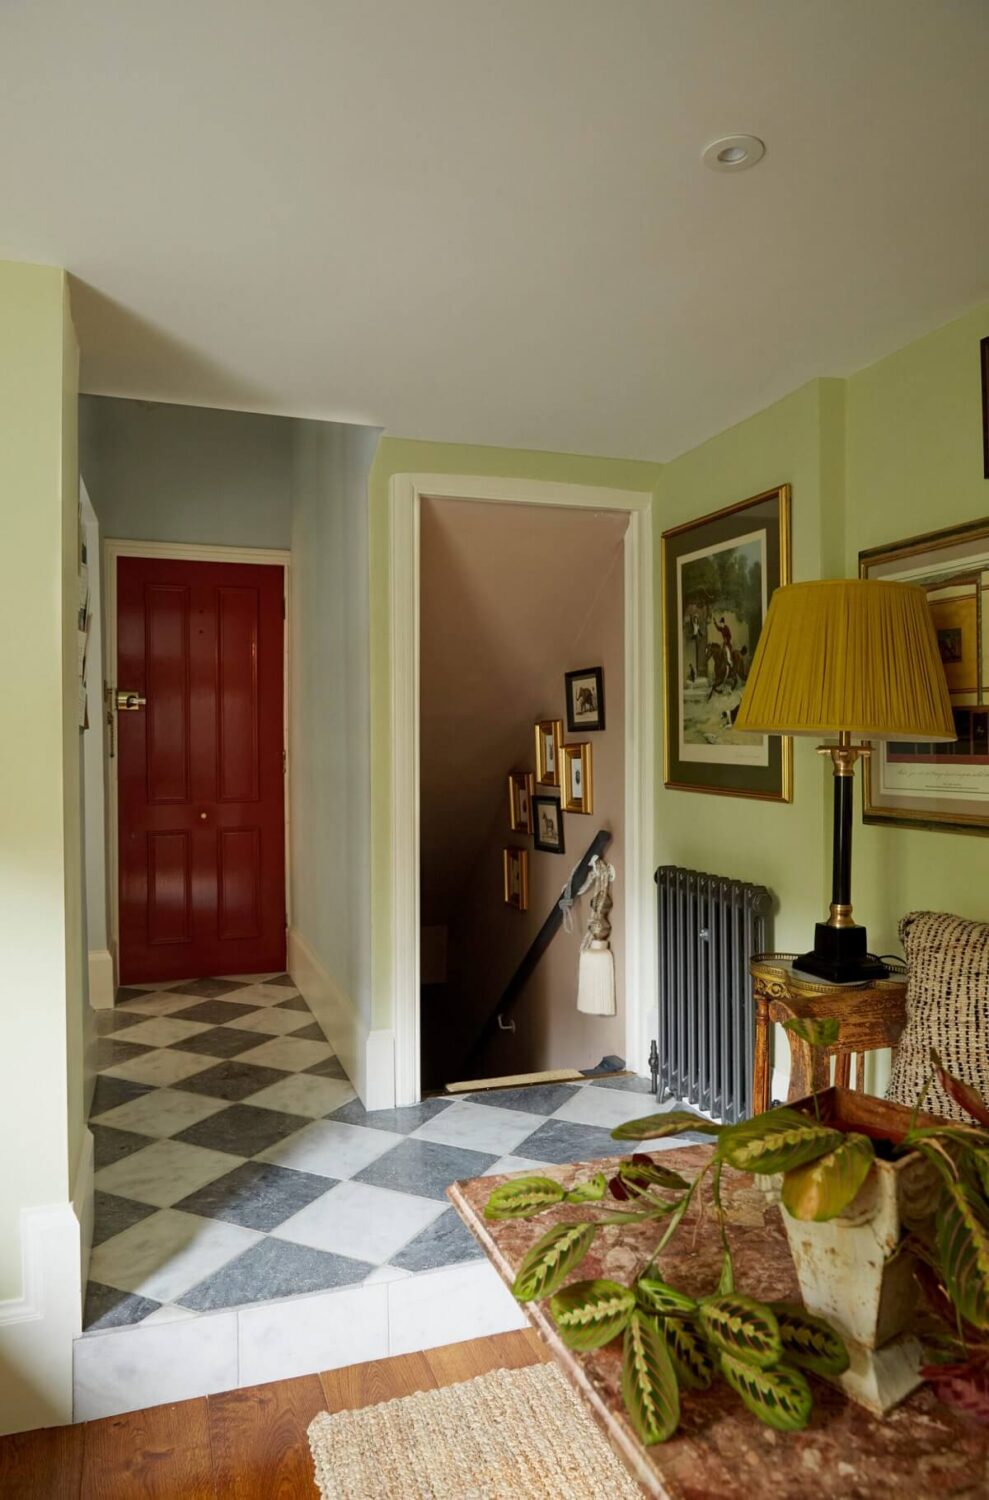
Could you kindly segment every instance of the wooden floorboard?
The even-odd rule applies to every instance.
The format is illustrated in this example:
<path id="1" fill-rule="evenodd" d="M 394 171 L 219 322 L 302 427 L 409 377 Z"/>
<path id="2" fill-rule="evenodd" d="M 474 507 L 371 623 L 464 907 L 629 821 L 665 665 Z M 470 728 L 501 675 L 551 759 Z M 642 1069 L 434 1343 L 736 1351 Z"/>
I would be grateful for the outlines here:
<path id="1" fill-rule="evenodd" d="M 524 1330 L 367 1363 L 80 1424 L 0 1438 L 0 1500 L 318 1500 L 307 1436 L 307 1428 L 317 1412 L 351 1410 L 466 1380 L 498 1368 L 518 1368 L 550 1358 L 535 1332 Z"/>

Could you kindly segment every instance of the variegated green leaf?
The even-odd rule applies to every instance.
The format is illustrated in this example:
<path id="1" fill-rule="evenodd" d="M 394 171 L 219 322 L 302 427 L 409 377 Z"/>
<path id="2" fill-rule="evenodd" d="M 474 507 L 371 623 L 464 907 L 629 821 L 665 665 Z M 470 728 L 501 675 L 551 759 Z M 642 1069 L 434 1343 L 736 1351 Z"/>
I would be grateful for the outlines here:
<path id="1" fill-rule="evenodd" d="M 779 1302 L 771 1304 L 771 1309 L 776 1317 L 783 1346 L 783 1358 L 787 1363 L 805 1368 L 822 1376 L 835 1377 L 844 1373 L 849 1364 L 848 1352 L 843 1341 L 826 1321 L 808 1312 L 798 1304 Z"/>
<path id="2" fill-rule="evenodd" d="M 599 1227 L 594 1223 L 557 1224 L 534 1245 L 524 1258 L 518 1270 L 512 1290 L 519 1301 L 537 1300 L 550 1295 L 557 1290 L 585 1256 Z"/>
<path id="3" fill-rule="evenodd" d="M 785 1030 L 812 1046 L 826 1046 L 834 1044 L 838 1039 L 840 1032 L 840 1021 L 836 1018 L 800 1018 L 794 1017 L 782 1023 Z"/>
<path id="4" fill-rule="evenodd" d="M 653 1198 L 647 1194 L 637 1200 L 639 1207 L 635 1210 L 617 1210 L 604 1214 L 599 1223 L 618 1225 L 656 1221 L 679 1212 L 686 1201 L 686 1196 L 668 1201 Z"/>
<path id="5" fill-rule="evenodd" d="M 948 1185 L 937 1233 L 937 1244 L 946 1286 L 955 1307 L 964 1319 L 980 1330 L 989 1329 L 989 1209 L 966 1182 L 955 1182 Z"/>
<path id="6" fill-rule="evenodd" d="M 989 1150 L 981 1150 L 973 1154 L 973 1164 L 980 1182 L 983 1194 L 989 1200 Z"/>
<path id="7" fill-rule="evenodd" d="M 931 1059 L 936 1069 L 940 1083 L 951 1098 L 969 1115 L 983 1126 L 989 1126 L 989 1104 L 974 1087 L 953 1075 L 944 1065 L 936 1050 L 931 1048 Z"/>
<path id="8" fill-rule="evenodd" d="M 696 1300 L 670 1286 L 660 1279 L 647 1274 L 638 1280 L 636 1287 L 640 1302 L 644 1309 L 651 1314 L 663 1317 L 681 1317 L 695 1314 L 698 1306 Z"/>
<path id="9" fill-rule="evenodd" d="M 607 1187 L 607 1180 L 604 1174 L 599 1173 L 571 1188 L 565 1195 L 566 1203 L 577 1204 L 601 1201 L 604 1197 Z"/>
<path id="10" fill-rule="evenodd" d="M 675 1368 L 664 1338 L 654 1320 L 635 1311 L 630 1318 L 624 1336 L 622 1387 L 625 1406 L 635 1431 L 644 1444 L 651 1445 L 666 1441 L 675 1432 L 679 1422 L 679 1392 Z"/>
<path id="11" fill-rule="evenodd" d="M 598 1279 L 568 1284 L 551 1298 L 550 1310 L 564 1344 L 571 1349 L 585 1351 L 600 1348 L 622 1333 L 635 1306 L 636 1299 L 634 1290 L 611 1280 Z"/>
<path id="12" fill-rule="evenodd" d="M 670 1190 L 687 1188 L 689 1184 L 681 1175 L 657 1163 L 642 1159 L 638 1160 L 623 1160 L 618 1166 L 618 1177 L 631 1197 L 649 1192 L 656 1187 Z"/>
<path id="13" fill-rule="evenodd" d="M 798 1220 L 820 1222 L 834 1218 L 845 1212 L 862 1187 L 876 1158 L 872 1141 L 863 1135 L 851 1133 L 844 1137 L 835 1149 L 809 1163 L 789 1170 L 784 1176 L 782 1188 L 782 1202 L 789 1213 Z"/>
<path id="14" fill-rule="evenodd" d="M 783 1107 L 726 1128 L 719 1138 L 717 1149 L 720 1158 L 738 1170 L 761 1174 L 784 1172 L 817 1158 L 836 1148 L 843 1139 L 842 1132 L 791 1109 Z"/>
<path id="15" fill-rule="evenodd" d="M 679 1317 L 663 1319 L 661 1330 L 672 1358 L 680 1387 L 699 1390 L 709 1388 L 715 1375 L 715 1365 L 711 1353 L 696 1324 L 690 1319 Z"/>
<path id="16" fill-rule="evenodd" d="M 611 1131 L 614 1140 L 630 1141 L 660 1139 L 688 1131 L 693 1131 L 717 1136 L 723 1127 L 703 1117 L 684 1110 L 673 1110 L 644 1117 L 623 1123 Z"/>
<path id="17" fill-rule="evenodd" d="M 744 1361 L 723 1353 L 720 1358 L 721 1371 L 726 1381 L 738 1394 L 747 1408 L 764 1423 L 781 1431 L 801 1430 L 808 1424 L 812 1408 L 812 1396 L 806 1381 L 797 1370 L 781 1365 L 774 1369 L 759 1369 Z"/>
<path id="18" fill-rule="evenodd" d="M 768 1306 L 742 1294 L 732 1293 L 707 1299 L 699 1307 L 699 1319 L 704 1335 L 722 1351 L 759 1367 L 769 1367 L 780 1360 L 782 1352 L 782 1343 L 776 1318 Z"/>
<path id="19" fill-rule="evenodd" d="M 510 1179 L 495 1189 L 489 1198 L 484 1211 L 485 1218 L 489 1220 L 500 1220 L 531 1217 L 561 1202 L 565 1196 L 563 1186 L 551 1179 L 539 1176 Z"/>

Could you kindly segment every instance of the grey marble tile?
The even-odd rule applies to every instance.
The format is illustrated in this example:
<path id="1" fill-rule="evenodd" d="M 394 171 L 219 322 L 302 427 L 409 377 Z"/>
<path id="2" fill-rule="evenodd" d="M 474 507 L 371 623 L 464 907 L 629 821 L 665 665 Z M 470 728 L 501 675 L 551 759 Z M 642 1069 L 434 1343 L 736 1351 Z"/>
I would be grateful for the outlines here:
<path id="1" fill-rule="evenodd" d="M 97 1035 L 102 1037 L 121 1033 L 130 1027 L 140 1023 L 147 1018 L 138 1014 L 114 1008 L 93 1010 L 94 1029 Z"/>
<path id="2" fill-rule="evenodd" d="M 609 1130 L 557 1119 L 549 1119 L 514 1148 L 514 1155 L 559 1164 L 589 1161 L 620 1154 L 624 1148 L 613 1139 Z"/>
<path id="3" fill-rule="evenodd" d="M 144 989 L 125 987 L 119 987 L 116 992 L 115 1000 L 115 1004 L 119 1006 L 135 1000 L 146 998 L 149 992 Z"/>
<path id="4" fill-rule="evenodd" d="M 94 1223 L 92 1245 L 99 1245 L 156 1212 L 153 1206 L 98 1190 L 94 1194 Z"/>
<path id="5" fill-rule="evenodd" d="M 98 1075 L 96 1078 L 90 1114 L 91 1120 L 108 1111 L 152 1091 L 152 1086 L 106 1075 Z"/>
<path id="6" fill-rule="evenodd" d="M 465 1096 L 460 1094 L 456 1098 L 467 1098 L 473 1104 L 510 1109 L 538 1115 L 550 1116 L 577 1092 L 578 1085 L 558 1084 L 543 1084 L 523 1087 L 482 1091 Z"/>
<path id="7" fill-rule="evenodd" d="M 412 1272 L 428 1271 L 443 1266 L 483 1258 L 483 1251 L 454 1209 L 450 1208 L 417 1236 L 390 1260 L 390 1264 Z"/>
<path id="8" fill-rule="evenodd" d="M 285 1077 L 282 1071 L 258 1065 L 226 1060 L 172 1086 L 181 1090 L 238 1102 Z"/>
<path id="9" fill-rule="evenodd" d="M 90 1128 L 94 1138 L 94 1163 L 96 1171 L 123 1159 L 150 1145 L 151 1141 L 148 1136 L 115 1129 L 92 1121 Z"/>
<path id="10" fill-rule="evenodd" d="M 448 1108 L 451 1101 L 444 1099 L 431 1099 L 414 1106 L 368 1112 L 359 1099 L 353 1099 L 330 1114 L 328 1119 L 407 1135 Z"/>
<path id="11" fill-rule="evenodd" d="M 205 1023 L 214 1026 L 228 1025 L 232 1020 L 253 1014 L 257 1007 L 231 1000 L 214 999 L 197 1002 L 184 1009 L 170 1013 L 174 1019 Z"/>
<path id="12" fill-rule="evenodd" d="M 301 1071 L 317 1076 L 342 1079 L 349 1077 L 338 1056 L 332 1055 L 311 1066 Z"/>
<path id="13" fill-rule="evenodd" d="M 333 1179 L 293 1170 L 266 1163 L 249 1161 L 179 1202 L 175 1207 L 186 1212 L 235 1223 L 251 1229 L 270 1231 L 328 1191 L 335 1183 Z"/>
<path id="14" fill-rule="evenodd" d="M 93 1065 L 97 1071 L 102 1071 L 115 1065 L 129 1061 L 153 1050 L 153 1048 L 125 1041 L 113 1036 L 98 1037 L 93 1052 Z"/>
<path id="15" fill-rule="evenodd" d="M 406 1139 L 355 1174 L 353 1180 L 420 1196 L 444 1199 L 447 1188 L 452 1182 L 481 1175 L 496 1160 L 497 1156 L 414 1139 Z"/>
<path id="16" fill-rule="evenodd" d="M 237 981 L 214 978 L 205 978 L 194 981 L 184 982 L 169 987 L 179 990 L 184 994 L 209 999 L 232 994 L 238 990 L 246 987 L 246 981 Z"/>
<path id="17" fill-rule="evenodd" d="M 258 1035 L 254 1032 L 217 1024 L 206 1031 L 200 1032 L 180 1042 L 173 1044 L 173 1049 L 205 1056 L 232 1057 L 258 1046 Z"/>
<path id="18" fill-rule="evenodd" d="M 373 1268 L 369 1263 L 267 1237 L 180 1297 L 179 1304 L 201 1311 L 230 1307 L 350 1285 L 362 1281 Z"/>
<path id="19" fill-rule="evenodd" d="M 279 1008 L 298 1011 L 310 1011 L 309 1005 L 301 994 L 297 994 L 286 1000 L 278 1002 Z M 280 981 L 273 981 L 277 985 Z"/>
<path id="20" fill-rule="evenodd" d="M 253 1157 L 312 1123 L 309 1118 L 245 1104 L 235 1104 L 181 1131 L 175 1138 L 182 1143 L 195 1145 L 214 1151 L 224 1151 L 242 1157 Z"/>
<path id="21" fill-rule="evenodd" d="M 318 1023 L 314 1022 L 300 1030 L 293 1031 L 291 1034 L 298 1039 L 305 1040 L 326 1041 L 325 1035 Z M 286 1007 L 278 1007 L 278 1009 L 283 1009 Z"/>
<path id="22" fill-rule="evenodd" d="M 289 988 L 296 988 L 295 980 L 287 973 L 282 973 L 265 982 L 269 984 Z"/>
<path id="23" fill-rule="evenodd" d="M 651 1081 L 648 1077 L 641 1077 L 634 1075 L 620 1075 L 616 1077 L 600 1076 L 589 1079 L 595 1088 L 606 1088 L 619 1091 L 633 1092 L 638 1094 L 655 1096 Z"/>
<path id="24" fill-rule="evenodd" d="M 87 1286 L 83 1323 L 84 1331 L 117 1327 L 140 1322 L 162 1304 L 148 1298 L 109 1287 L 90 1281 Z"/>

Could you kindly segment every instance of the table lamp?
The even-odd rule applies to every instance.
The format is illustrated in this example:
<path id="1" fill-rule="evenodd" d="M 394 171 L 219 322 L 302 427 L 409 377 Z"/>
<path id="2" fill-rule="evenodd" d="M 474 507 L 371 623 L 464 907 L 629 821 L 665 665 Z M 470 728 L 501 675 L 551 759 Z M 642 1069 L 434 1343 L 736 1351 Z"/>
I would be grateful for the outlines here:
<path id="1" fill-rule="evenodd" d="M 795 960 L 796 969 L 836 983 L 868 982 L 887 974 L 886 966 L 868 952 L 866 928 L 853 921 L 851 895 L 852 802 L 855 761 L 870 754 L 870 744 L 852 744 L 853 734 L 863 740 L 950 741 L 956 738 L 948 688 L 925 591 L 912 583 L 859 579 L 808 582 L 779 587 L 771 599 L 734 726 L 744 732 L 802 735 L 837 735 L 837 743 L 818 747 L 832 759 L 834 780 L 832 899 L 828 921 L 816 923 L 814 949 Z"/>

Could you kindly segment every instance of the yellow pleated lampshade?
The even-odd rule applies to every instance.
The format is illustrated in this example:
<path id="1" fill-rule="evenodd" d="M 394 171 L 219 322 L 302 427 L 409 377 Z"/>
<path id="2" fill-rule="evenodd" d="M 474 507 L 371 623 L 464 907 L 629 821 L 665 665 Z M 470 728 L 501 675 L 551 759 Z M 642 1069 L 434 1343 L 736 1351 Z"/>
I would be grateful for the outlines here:
<path id="1" fill-rule="evenodd" d="M 846 731 L 872 740 L 954 740 L 956 736 L 947 684 L 925 591 L 917 586 L 893 581 L 853 579 L 806 582 L 777 588 L 770 602 L 734 727 L 744 731 L 818 735 Z"/>

